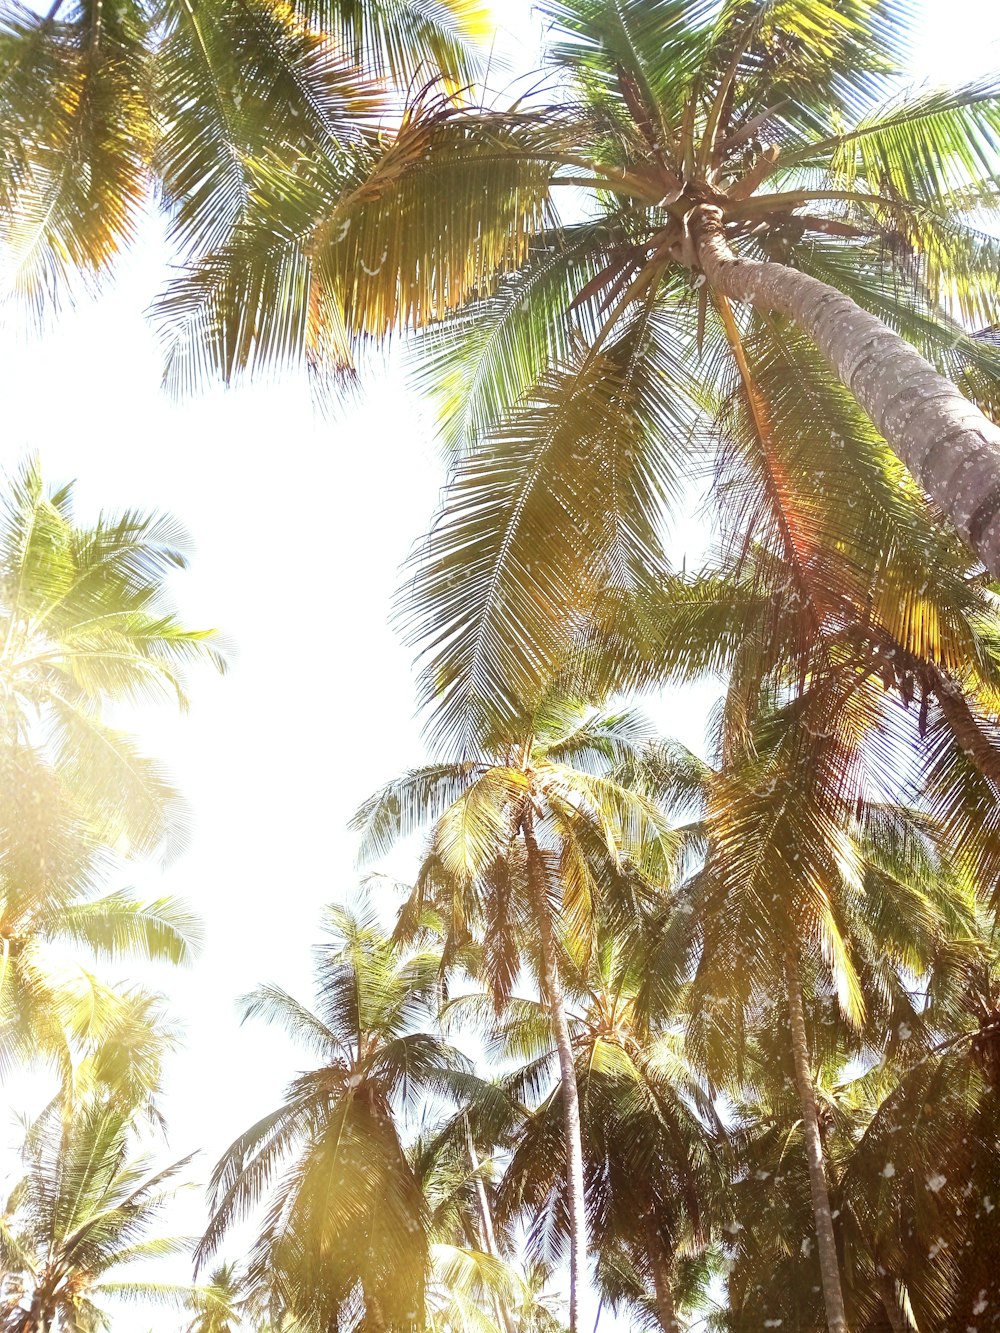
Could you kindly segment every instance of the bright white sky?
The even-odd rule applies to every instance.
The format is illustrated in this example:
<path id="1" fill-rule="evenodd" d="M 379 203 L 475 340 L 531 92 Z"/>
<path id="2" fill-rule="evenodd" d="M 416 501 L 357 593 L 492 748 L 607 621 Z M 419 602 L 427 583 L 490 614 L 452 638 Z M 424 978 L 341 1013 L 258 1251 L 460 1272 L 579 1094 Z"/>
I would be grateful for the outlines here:
<path id="1" fill-rule="evenodd" d="M 184 1051 L 172 1062 L 167 1107 L 172 1157 L 202 1147 L 201 1176 L 234 1135 L 271 1107 L 296 1066 L 285 1042 L 258 1025 L 238 1027 L 233 999 L 261 980 L 277 981 L 309 1000 L 309 950 L 322 904 L 349 895 L 357 879 L 346 821 L 361 798 L 422 755 L 409 659 L 386 624 L 399 565 L 429 519 L 442 478 L 428 416 L 404 387 L 397 367 L 378 380 L 360 407 L 332 423 L 313 414 L 305 381 L 213 392 L 178 406 L 159 392 L 159 354 L 142 312 L 163 280 L 162 245 L 154 222 L 110 291 L 64 317 L 43 335 L 0 330 L 0 374 L 6 430 L 0 465 L 11 469 L 26 450 L 38 449 L 49 479 L 77 478 L 78 511 L 134 506 L 171 511 L 194 538 L 193 567 L 175 583 L 185 624 L 220 627 L 235 648 L 233 668 L 224 680 L 205 669 L 192 679 L 190 715 L 146 712 L 134 722 L 150 752 L 165 760 L 193 809 L 193 835 L 186 854 L 166 868 L 138 865 L 130 879 L 152 895 L 171 893 L 187 898 L 206 920 L 207 946 L 195 969 L 164 978 L 188 1036 Z M 1000 11 L 993 0 L 922 0 L 913 71 L 917 80 L 962 82 L 1000 65 Z M 515 68 L 533 67 L 540 39 L 526 0 L 498 0 L 499 47 L 512 51 Z M 708 692 L 681 708 L 667 698 L 655 710 L 663 728 L 699 746 Z M 14 1145 L 20 1134 L 5 1100 L 0 1105 L 0 1149 Z M 201 1208 L 195 1197 L 178 1213 L 178 1229 L 197 1230 Z M 176 1328 L 176 1316 L 160 1315 L 157 1328 Z"/>

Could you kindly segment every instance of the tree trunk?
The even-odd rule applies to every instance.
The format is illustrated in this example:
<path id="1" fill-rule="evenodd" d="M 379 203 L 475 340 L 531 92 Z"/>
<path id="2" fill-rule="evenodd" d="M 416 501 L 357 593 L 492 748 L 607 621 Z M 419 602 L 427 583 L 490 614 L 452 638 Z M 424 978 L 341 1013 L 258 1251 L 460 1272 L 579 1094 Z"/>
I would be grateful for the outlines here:
<path id="1" fill-rule="evenodd" d="M 669 1257 L 666 1252 L 659 1233 L 651 1216 L 647 1214 L 646 1221 L 647 1249 L 652 1273 L 654 1288 L 655 1310 L 660 1327 L 667 1333 L 678 1333 L 678 1328 L 672 1290 Z"/>
<path id="2" fill-rule="evenodd" d="M 463 1118 L 470 1165 L 475 1177 L 481 1217 L 484 1246 L 485 1251 L 493 1258 L 498 1257 L 492 1213 L 484 1182 L 480 1173 L 480 1164 L 468 1118 L 466 1114 Z M 497 1300 L 501 1320 L 507 1333 L 515 1333 L 513 1319 L 505 1298 L 498 1295 Z"/>
<path id="3" fill-rule="evenodd" d="M 829 1333 L 848 1333 L 833 1224 L 815 1096 L 811 1073 L 797 955 L 794 945 L 789 945 L 784 953 L 785 977 L 796 1085 L 801 1108 L 824 1302 Z"/>
<path id="4" fill-rule="evenodd" d="M 558 963 L 547 891 L 548 873 L 543 854 L 534 835 L 531 811 L 524 815 L 522 828 L 527 856 L 528 887 L 535 913 L 538 932 L 543 998 L 548 1009 L 559 1060 L 567 1161 L 568 1205 L 570 1232 L 570 1333 L 580 1333 L 581 1307 L 587 1270 L 587 1244 L 581 1121 L 575 1064 Z"/>
<path id="5" fill-rule="evenodd" d="M 836 288 L 782 264 L 737 258 L 724 236 L 720 210 L 704 204 L 693 212 L 690 229 L 698 264 L 713 287 L 727 298 L 786 316 L 810 336 L 911 474 L 949 517 L 992 574 L 1000 576 L 1000 429 L 899 335 Z"/>

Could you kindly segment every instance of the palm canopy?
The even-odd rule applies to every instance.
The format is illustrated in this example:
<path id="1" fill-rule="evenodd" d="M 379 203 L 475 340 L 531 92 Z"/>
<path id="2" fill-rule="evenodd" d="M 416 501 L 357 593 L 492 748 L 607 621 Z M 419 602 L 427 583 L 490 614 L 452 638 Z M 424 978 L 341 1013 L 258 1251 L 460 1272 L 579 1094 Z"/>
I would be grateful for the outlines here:
<path id="1" fill-rule="evenodd" d="M 75 278 L 98 279 L 134 238 L 155 190 L 166 207 L 171 241 L 184 253 L 197 256 L 227 240 L 250 218 L 271 157 L 336 160 L 375 137 L 380 118 L 394 114 L 391 86 L 432 79 L 436 71 L 463 82 L 473 73 L 484 20 L 475 0 L 437 0 L 432 4 L 378 0 L 283 4 L 270 0 L 133 0 L 113 7 L 89 0 L 56 0 L 41 13 L 15 0 L 6 0 L 0 11 L 0 185 L 4 219 L 0 238 L 10 276 L 4 286 L 41 310 L 73 288 Z"/>
<path id="2" fill-rule="evenodd" d="M 546 864 L 545 914 L 558 924 L 568 946 L 585 957 L 591 947 L 596 903 L 603 894 L 631 893 L 640 883 L 649 886 L 665 881 L 684 852 L 683 838 L 672 828 L 653 800 L 617 779 L 619 766 L 642 755 L 653 737 L 648 722 L 635 710 L 603 711 L 552 692 L 544 702 L 515 726 L 485 734 L 466 759 L 415 769 L 377 791 L 358 810 L 352 824 L 361 834 L 359 854 L 363 861 L 384 854 L 394 842 L 430 825 L 430 838 L 415 887 L 401 915 L 400 931 L 420 928 L 426 908 L 437 914 L 446 936 L 444 964 L 462 960 L 464 950 L 474 941 L 483 943 L 480 972 L 499 1006 L 507 1000 L 517 979 L 522 956 L 536 957 L 538 906 L 528 885 L 527 844 L 538 841 Z"/>
<path id="3" fill-rule="evenodd" d="M 156 849 L 169 829 L 168 813 L 177 799 L 158 766 L 140 753 L 131 738 L 102 720 L 103 708 L 120 702 L 172 698 L 184 707 L 184 670 L 190 664 L 206 658 L 224 669 L 224 659 L 212 643 L 215 631 L 184 628 L 170 604 L 165 583 L 172 572 L 186 567 L 182 534 L 172 519 L 133 512 L 101 515 L 92 526 L 74 520 L 72 487 L 46 487 L 37 460 L 28 460 L 7 484 L 0 524 L 0 676 L 2 683 L 2 744 L 7 780 L 4 804 L 18 803 L 22 836 L 43 818 L 60 819 L 88 832 L 94 840 L 139 851 Z"/>
<path id="4" fill-rule="evenodd" d="M 375 1328 L 376 1310 L 384 1320 L 408 1322 L 422 1318 L 428 1240 L 424 1199 L 419 1180 L 405 1152 L 397 1117 L 419 1108 L 429 1095 L 454 1096 L 468 1076 L 466 1062 L 433 1031 L 434 1002 L 439 988 L 438 959 L 433 953 L 402 953 L 380 929 L 370 906 L 327 909 L 326 925 L 332 938 L 316 951 L 316 1012 L 277 987 L 265 986 L 245 998 L 243 1014 L 278 1023 L 322 1062 L 290 1083 L 285 1103 L 242 1134 L 219 1161 L 212 1178 L 213 1217 L 198 1252 L 203 1259 L 218 1246 L 227 1228 L 258 1205 L 265 1205 L 260 1229 L 250 1257 L 248 1278 L 251 1294 L 266 1295 L 297 1318 L 325 1329 L 347 1303 L 361 1301 Z"/>
<path id="5" fill-rule="evenodd" d="M 117 1001 L 105 985 L 65 955 L 80 947 L 99 958 L 141 957 L 177 963 L 188 961 L 199 944 L 200 928 L 192 914 L 174 898 L 145 901 L 126 888 L 95 895 L 94 872 L 115 853 L 147 853 L 167 846 L 180 830 L 178 797 L 157 763 L 144 755 L 130 736 L 103 720 L 107 705 L 165 695 L 184 704 L 184 668 L 202 657 L 224 665 L 207 632 L 182 627 L 164 591 L 167 575 L 185 565 L 178 531 L 170 521 L 130 512 L 82 526 L 73 517 L 71 488 L 46 489 L 37 462 L 28 462 L 8 484 L 0 517 L 0 685 L 0 1061 L 24 1054 L 54 1056 L 67 1072 L 74 1043 L 92 1038 L 104 1013 L 113 1024 Z"/>
<path id="6" fill-rule="evenodd" d="M 642 776 L 668 810 L 685 810 L 696 819 L 708 849 L 702 866 L 676 887 L 657 924 L 642 988 L 644 1007 L 690 1013 L 689 1035 L 699 1065 L 724 1087 L 729 1077 L 740 1079 L 745 1026 L 773 998 L 775 963 L 790 947 L 806 960 L 809 993 L 825 996 L 825 1024 L 812 1036 L 850 1045 L 860 1059 L 870 1038 L 903 1023 L 927 1048 L 935 1033 L 917 977 L 932 981 L 942 1004 L 960 982 L 975 950 L 976 885 L 957 862 L 945 827 L 923 808 L 906 805 L 892 771 L 893 743 L 843 701 L 819 739 L 810 728 L 814 719 L 799 699 L 752 716 L 740 748 L 731 742 L 719 770 L 674 744 L 647 758 Z"/>
<path id="7" fill-rule="evenodd" d="M 647 1010 L 642 979 L 648 966 L 638 931 L 630 939 L 605 924 L 586 968 L 565 975 L 580 1099 L 588 1219 L 604 1298 L 613 1307 L 655 1320 L 672 1333 L 675 1306 L 694 1271 L 704 1264 L 705 1247 L 718 1220 L 717 1202 L 724 1187 L 726 1151 L 710 1096 L 684 1054 L 681 1031 Z M 491 1055 L 515 1066 L 502 1082 L 509 1094 L 527 1099 L 503 1138 L 511 1153 L 498 1192 L 498 1218 L 503 1223 L 518 1217 L 527 1224 L 530 1253 L 549 1261 L 562 1254 L 566 1224 L 563 1125 L 560 1087 L 546 1087 L 541 1066 L 552 1054 L 551 1038 L 540 1007 L 532 1000 L 517 999 L 492 1027 Z M 468 1002 L 454 1001 L 459 1021 Z"/>
<path id="8" fill-rule="evenodd" d="M 187 1288 L 149 1282 L 129 1275 L 130 1265 L 188 1251 L 189 1240 L 159 1234 L 160 1218 L 179 1187 L 175 1179 L 187 1164 L 185 1159 L 157 1171 L 149 1158 L 135 1154 L 131 1110 L 99 1096 L 68 1104 L 57 1100 L 29 1128 L 24 1147 L 25 1174 L 6 1199 L 0 1235 L 0 1257 L 5 1277 L 2 1301 L 4 1327 L 20 1333 L 40 1333 L 57 1326 L 73 1333 L 87 1333 L 107 1326 L 107 1301 L 178 1299 Z"/>
<path id="9" fill-rule="evenodd" d="M 996 988 L 990 947 L 982 939 L 972 964 L 963 971 L 958 1004 L 930 989 L 919 1023 L 887 1023 L 860 1071 L 855 1052 L 830 1029 L 827 998 L 820 995 L 810 1006 L 809 1023 L 817 1058 L 817 1095 L 844 1262 L 843 1268 L 851 1329 L 958 1328 L 968 1324 L 973 1306 L 982 1314 L 994 1304 L 993 1239 L 986 1237 L 996 1189 L 992 1027 L 995 1023 Z M 721 1328 L 764 1329 L 775 1319 L 807 1327 L 818 1317 L 816 1252 L 801 1239 L 809 1234 L 809 1195 L 798 1104 L 790 1064 L 770 1014 L 762 1014 L 749 1045 L 746 1077 L 728 1115 L 735 1170 L 729 1196 L 734 1221 L 729 1229 L 728 1308 L 718 1321 Z"/>
<path id="10" fill-rule="evenodd" d="M 897 76 L 907 12 L 888 0 L 854 0 L 846 6 L 751 0 L 692 5 L 663 0 L 575 0 L 546 7 L 560 101 L 470 110 L 434 97 L 413 106 L 398 134 L 345 182 L 324 167 L 281 168 L 255 229 L 181 278 L 159 307 L 179 383 L 315 354 L 309 310 L 329 310 L 334 368 L 349 366 L 359 345 L 397 329 L 426 329 L 417 344 L 416 382 L 440 401 L 445 441 L 460 458 L 444 505 L 406 594 L 410 629 L 428 654 L 423 699 L 437 704 L 440 730 L 451 732 L 530 695 L 560 663 L 579 620 L 607 587 L 628 591 L 645 572 L 661 573 L 664 517 L 690 478 L 692 449 L 706 415 L 740 385 L 767 418 L 771 393 L 758 386 L 782 355 L 799 352 L 784 325 L 768 317 L 737 319 L 726 301 L 690 280 L 692 257 L 684 219 L 705 200 L 722 211 L 725 236 L 746 258 L 769 256 L 838 287 L 903 334 L 986 409 L 997 403 L 1000 363 L 995 346 L 969 336 L 960 320 L 997 322 L 996 242 L 976 231 L 995 211 L 1000 107 L 996 82 L 902 97 Z M 846 415 L 842 391 L 813 368 L 814 398 L 791 405 L 798 431 Z M 851 454 L 831 428 L 801 461 L 817 465 L 814 505 L 834 473 L 850 476 Z M 558 201 L 578 197 L 566 221 Z M 261 312 L 252 330 L 240 312 Z M 747 336 L 764 347 L 746 355 Z"/>

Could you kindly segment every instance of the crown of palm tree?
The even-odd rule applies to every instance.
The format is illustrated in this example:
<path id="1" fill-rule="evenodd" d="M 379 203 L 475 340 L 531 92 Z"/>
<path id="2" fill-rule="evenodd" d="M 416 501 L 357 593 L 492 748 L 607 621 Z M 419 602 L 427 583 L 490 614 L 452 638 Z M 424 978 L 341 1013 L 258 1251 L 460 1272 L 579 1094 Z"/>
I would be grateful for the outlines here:
<path id="1" fill-rule="evenodd" d="M 188 961 L 199 944 L 199 922 L 174 898 L 145 901 L 127 889 L 94 896 L 94 875 L 111 852 L 143 854 L 164 846 L 180 831 L 177 795 L 158 764 L 144 755 L 130 736 L 105 722 L 102 709 L 119 701 L 166 694 L 184 704 L 183 671 L 187 663 L 207 658 L 224 668 L 209 631 L 188 631 L 177 619 L 163 590 L 168 573 L 185 566 L 178 529 L 168 520 L 130 512 L 83 526 L 73 520 L 71 488 L 46 489 L 37 461 L 29 461 L 8 484 L 0 517 L 0 942 L 0 1061 L 42 1053 L 56 1058 L 69 1077 L 76 1043 L 93 1041 L 104 1020 L 112 1031 L 127 997 L 119 997 L 85 970 L 59 957 L 67 946 L 81 946 L 98 957 L 138 956 L 177 963 Z"/>
<path id="2" fill-rule="evenodd" d="M 244 999 L 244 1015 L 278 1023 L 323 1062 L 291 1082 L 285 1103 L 242 1134 L 221 1159 L 212 1175 L 212 1219 L 198 1250 L 200 1263 L 216 1249 L 228 1227 L 258 1205 L 265 1208 L 248 1266 L 249 1292 L 275 1297 L 280 1308 L 323 1328 L 360 1293 L 373 1329 L 378 1319 L 412 1321 L 422 1318 L 428 1240 L 425 1203 L 418 1179 L 404 1149 L 395 1115 L 416 1108 L 430 1095 L 455 1095 L 467 1063 L 432 1030 L 433 1003 L 439 987 L 439 960 L 433 953 L 401 953 L 378 927 L 376 914 L 368 908 L 329 907 L 325 920 L 332 939 L 316 952 L 317 1009 L 314 1013 L 278 987 L 264 986 Z"/>
<path id="3" fill-rule="evenodd" d="M 16 1333 L 41 1333 L 56 1326 L 78 1333 L 89 1333 L 107 1326 L 106 1300 L 178 1300 L 189 1287 L 145 1281 L 128 1275 L 129 1265 L 188 1251 L 188 1239 L 158 1235 L 155 1228 L 178 1187 L 176 1180 L 189 1158 L 155 1171 L 149 1158 L 134 1154 L 131 1108 L 99 1096 L 71 1103 L 56 1101 L 29 1127 L 24 1150 L 26 1173 L 7 1198 L 0 1233 L 0 1260 L 5 1275 L 1 1306 L 5 1327 Z"/>

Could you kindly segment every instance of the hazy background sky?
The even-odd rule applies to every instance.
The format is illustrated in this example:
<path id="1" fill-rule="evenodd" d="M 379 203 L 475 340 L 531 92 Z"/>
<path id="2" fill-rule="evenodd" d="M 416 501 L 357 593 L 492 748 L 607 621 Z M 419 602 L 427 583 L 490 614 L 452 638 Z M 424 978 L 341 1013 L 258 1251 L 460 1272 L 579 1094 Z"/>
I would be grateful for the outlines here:
<path id="1" fill-rule="evenodd" d="M 313 414 L 305 378 L 291 377 L 277 385 L 213 391 L 178 405 L 160 393 L 160 356 L 143 312 L 165 275 L 160 222 L 154 219 L 102 298 L 64 315 L 41 336 L 9 326 L 0 331 L 0 373 L 5 431 L 0 460 L 9 471 L 27 450 L 38 450 L 50 480 L 77 479 L 78 512 L 88 518 L 101 506 L 168 510 L 192 534 L 192 568 L 174 581 L 184 623 L 219 627 L 234 650 L 231 672 L 220 680 L 207 667 L 191 677 L 191 713 L 180 719 L 166 707 L 128 719 L 150 752 L 165 760 L 192 809 L 192 833 L 187 852 L 167 867 L 135 866 L 127 879 L 152 894 L 182 894 L 205 919 L 207 946 L 194 969 L 161 977 L 186 1032 L 185 1048 L 171 1063 L 167 1105 L 171 1157 L 202 1147 L 201 1177 L 229 1140 L 272 1106 L 297 1063 L 284 1041 L 260 1026 L 238 1027 L 233 999 L 260 981 L 272 979 L 309 1000 L 309 953 L 322 903 L 349 895 L 357 882 L 353 839 L 344 828 L 352 810 L 374 787 L 422 757 L 408 650 L 402 649 L 386 623 L 400 564 L 428 522 L 443 478 L 428 412 L 406 390 L 396 361 L 370 385 L 362 404 L 331 422 Z M 1000 65 L 1000 10 L 994 0 L 921 0 L 913 79 L 959 83 Z M 498 46 L 510 52 L 513 66 L 529 69 L 537 60 L 541 33 L 523 0 L 500 0 Z M 699 747 L 709 689 L 692 701 L 660 700 L 654 712 L 664 728 Z M 0 1098 L 0 1166 L 21 1134 L 14 1118 L 37 1089 L 17 1085 Z M 201 1201 L 194 1195 L 178 1212 L 177 1227 L 195 1229 L 201 1220 Z M 123 1311 L 120 1327 L 136 1328 L 134 1312 Z M 176 1328 L 177 1316 L 163 1315 L 156 1327 Z"/>

